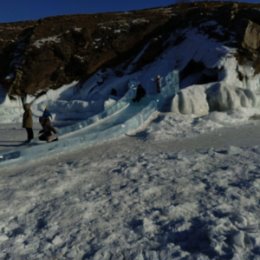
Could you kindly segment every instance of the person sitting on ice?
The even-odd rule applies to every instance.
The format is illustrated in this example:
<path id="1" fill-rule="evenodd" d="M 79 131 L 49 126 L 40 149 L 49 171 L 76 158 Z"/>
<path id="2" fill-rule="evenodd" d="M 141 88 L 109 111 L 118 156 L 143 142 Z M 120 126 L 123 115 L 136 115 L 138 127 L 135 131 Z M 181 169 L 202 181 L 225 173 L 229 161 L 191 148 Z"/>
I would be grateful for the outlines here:
<path id="1" fill-rule="evenodd" d="M 50 142 L 59 140 L 58 139 L 57 132 L 57 130 L 52 126 L 51 121 L 49 117 L 40 117 L 39 119 L 40 125 L 41 123 L 42 128 L 39 132 L 39 140 L 44 141 Z"/>
<path id="2" fill-rule="evenodd" d="M 114 88 L 112 88 L 110 92 L 110 96 L 113 97 L 117 98 L 118 94 L 117 95 L 117 90 Z"/>
<path id="3" fill-rule="evenodd" d="M 52 119 L 52 115 L 48 109 L 48 107 L 46 106 L 43 112 L 42 117 L 43 118 L 49 118 L 51 120 Z"/>

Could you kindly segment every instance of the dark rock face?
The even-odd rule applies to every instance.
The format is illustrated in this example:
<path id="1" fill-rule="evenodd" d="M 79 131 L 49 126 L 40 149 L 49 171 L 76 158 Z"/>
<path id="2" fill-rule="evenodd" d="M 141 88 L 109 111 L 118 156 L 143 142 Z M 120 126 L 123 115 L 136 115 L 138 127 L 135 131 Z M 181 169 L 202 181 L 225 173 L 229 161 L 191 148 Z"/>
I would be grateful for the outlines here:
<path id="1" fill-rule="evenodd" d="M 121 64 L 122 69 L 132 62 L 137 54 L 144 50 L 133 70 L 138 70 L 148 63 L 153 61 L 167 46 L 167 38 L 180 28 L 184 28 L 188 26 L 196 26 L 207 20 L 214 20 L 223 25 L 227 30 L 221 35 L 213 28 L 209 27 L 203 32 L 220 41 L 228 41 L 231 33 L 236 37 L 235 46 L 241 50 L 238 58 L 240 62 L 252 62 L 255 67 L 259 66 L 260 22 L 259 5 L 212 3 L 195 3 L 193 4 L 183 4 L 170 6 L 166 8 L 151 9 L 124 13 L 113 13 L 89 15 L 79 15 L 52 17 L 36 21 L 0 24 L 0 82 L 3 87 L 8 90 L 9 95 L 15 95 L 36 94 L 50 88 L 55 89 L 64 84 L 77 80 L 82 82 L 98 70 L 110 66 Z M 117 70 L 117 76 L 124 73 Z"/>
<path id="2" fill-rule="evenodd" d="M 1 83 L 8 89 L 10 94 L 19 94 L 26 93 L 33 94 L 47 88 L 57 88 L 66 83 L 76 80 L 84 80 L 103 66 L 110 63 L 116 64 L 126 57 L 131 56 L 131 53 L 137 51 L 144 42 L 151 37 L 153 33 L 170 20 L 171 16 L 155 10 L 148 10 L 148 11 L 128 13 L 102 14 L 53 17 L 33 22 L 23 23 L 4 24 L 0 25 L 0 29 L 2 32 L 2 38 L 0 44 L 0 69 L 1 67 L 0 79 Z M 17 68 L 22 74 L 17 82 L 12 84 L 16 76 Z"/>

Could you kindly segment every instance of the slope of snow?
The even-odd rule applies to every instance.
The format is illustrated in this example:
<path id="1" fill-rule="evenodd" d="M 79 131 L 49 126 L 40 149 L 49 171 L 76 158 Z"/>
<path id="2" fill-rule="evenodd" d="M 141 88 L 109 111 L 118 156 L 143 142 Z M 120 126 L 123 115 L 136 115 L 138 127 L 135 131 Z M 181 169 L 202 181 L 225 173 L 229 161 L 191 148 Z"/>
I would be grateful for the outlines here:
<path id="1" fill-rule="evenodd" d="M 176 151 L 176 144 L 174 140 L 156 142 L 139 136 L 126 138 L 63 156 L 58 154 L 40 162 L 2 168 L 1 175 L 0 225 L 2 232 L 0 237 L 1 259 L 124 259 L 256 259 L 259 254 L 259 213 L 259 180 L 260 150 L 259 146 L 243 148 L 235 146 L 197 149 L 193 142 L 196 138 L 185 141 L 184 147 L 188 148 L 190 143 L 191 150 L 181 149 Z M 211 147 L 212 138 L 218 139 L 216 132 L 211 138 L 201 135 L 201 140 L 207 140 L 206 147 Z M 231 129 L 230 135 L 238 135 L 242 129 Z M 227 138 L 229 133 L 223 132 Z M 202 144 L 197 143 L 197 148 Z"/>

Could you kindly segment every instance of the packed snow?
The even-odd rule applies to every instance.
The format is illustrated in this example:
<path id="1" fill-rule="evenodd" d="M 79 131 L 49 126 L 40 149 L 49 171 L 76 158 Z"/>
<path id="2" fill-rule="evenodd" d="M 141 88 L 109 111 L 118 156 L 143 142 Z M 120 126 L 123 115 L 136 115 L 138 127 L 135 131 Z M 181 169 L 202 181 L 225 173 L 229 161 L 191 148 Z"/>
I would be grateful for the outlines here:
<path id="1" fill-rule="evenodd" d="M 44 155 L 30 154 L 34 147 L 21 145 L 26 138 L 25 130 L 21 128 L 22 106 L 19 100 L 11 101 L 2 91 L 0 110 L 0 148 L 2 153 L 23 149 L 28 156 L 21 161 L 14 160 L 7 164 L 0 164 L 1 173 L 0 228 L 0 259 L 44 259 L 147 260 L 181 260 L 209 259 L 260 260 L 260 177 L 260 140 L 259 136 L 260 124 L 258 93 L 260 86 L 259 76 L 253 74 L 250 68 L 239 68 L 248 77 L 246 82 L 239 81 L 236 75 L 237 67 L 231 50 L 198 34 L 192 30 L 181 45 L 171 46 L 152 64 L 147 65 L 143 70 L 117 77 L 111 69 L 97 73 L 80 87 L 76 81 L 55 91 L 50 90 L 34 102 L 33 106 L 35 135 L 39 129 L 38 119 L 47 105 L 53 116 L 53 124 L 61 131 L 64 126 L 71 126 L 96 115 L 113 105 L 126 94 L 131 80 L 141 82 L 149 95 L 156 97 L 154 78 L 159 73 L 163 78 L 178 67 L 183 68 L 192 59 L 203 62 L 206 67 L 220 67 L 219 82 L 186 85 L 195 75 L 190 78 L 170 103 L 170 111 L 154 111 L 149 119 L 129 134 L 110 140 L 103 139 L 99 142 L 82 143 L 77 149 L 68 146 L 53 153 L 50 148 L 52 144 L 39 144 Z M 226 106 L 226 90 L 233 93 L 230 107 L 225 111 L 209 111 L 214 102 Z M 112 117 L 100 119 L 89 131 L 97 133 L 111 125 Z M 207 102 L 213 86 L 218 92 L 217 98 Z M 109 96 L 112 88 L 117 89 L 117 98 Z M 85 130 L 80 129 L 74 133 L 80 138 Z M 28 103 L 34 98 L 28 97 Z M 202 55 L 208 50 L 208 55 Z"/>
<path id="2" fill-rule="evenodd" d="M 34 42 L 33 44 L 36 48 L 40 48 L 46 44 L 48 44 L 54 42 L 59 43 L 60 41 L 60 36 L 51 36 L 53 37 L 43 38 L 45 39 L 40 39 Z"/>

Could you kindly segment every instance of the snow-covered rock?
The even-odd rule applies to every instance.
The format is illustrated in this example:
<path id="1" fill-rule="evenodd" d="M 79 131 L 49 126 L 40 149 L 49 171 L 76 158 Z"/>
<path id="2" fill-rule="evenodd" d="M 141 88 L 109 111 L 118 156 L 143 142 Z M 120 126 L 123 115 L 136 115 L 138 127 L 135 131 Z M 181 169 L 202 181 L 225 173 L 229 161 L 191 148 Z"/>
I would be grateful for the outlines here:
<path id="1" fill-rule="evenodd" d="M 257 24 L 251 21 L 249 21 L 248 25 L 247 25 L 243 41 L 243 44 L 245 48 L 249 48 L 255 51 L 259 49 L 260 47 L 260 25 Z"/>
<path id="2" fill-rule="evenodd" d="M 256 105 L 256 97 L 254 93 L 254 92 L 249 89 L 245 89 L 237 87 L 231 85 L 221 84 L 216 84 L 216 85 L 211 88 L 213 89 L 209 89 L 207 93 L 207 98 L 209 105 L 211 111 L 227 111 L 244 107 L 248 108 L 253 107 Z"/>
<path id="3" fill-rule="evenodd" d="M 207 100 L 207 96 L 205 92 L 205 87 L 200 85 L 196 86 L 192 85 L 192 86 L 186 88 L 180 91 L 173 99 L 171 107 L 171 111 L 176 113 L 189 114 L 196 114 L 194 115 L 200 116 L 205 115 L 209 113 L 209 106 Z"/>
<path id="4" fill-rule="evenodd" d="M 106 109 L 110 107 L 116 103 L 118 101 L 113 98 L 110 98 L 108 99 L 104 102 L 104 108 Z"/>

